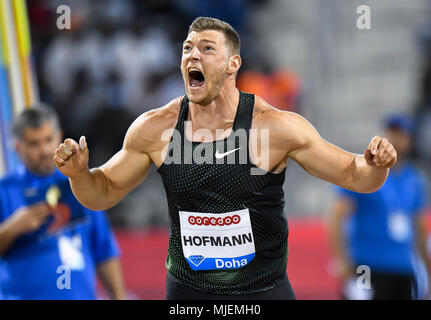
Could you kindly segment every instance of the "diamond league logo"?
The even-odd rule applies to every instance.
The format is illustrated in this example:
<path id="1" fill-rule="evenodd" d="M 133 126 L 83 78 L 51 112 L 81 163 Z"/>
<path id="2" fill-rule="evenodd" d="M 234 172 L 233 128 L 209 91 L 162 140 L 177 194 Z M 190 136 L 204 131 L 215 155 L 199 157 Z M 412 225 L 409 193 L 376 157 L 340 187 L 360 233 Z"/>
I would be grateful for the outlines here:
<path id="1" fill-rule="evenodd" d="M 188 257 L 189 261 L 193 263 L 196 267 L 200 265 L 205 259 L 205 257 L 201 255 L 192 255 Z"/>

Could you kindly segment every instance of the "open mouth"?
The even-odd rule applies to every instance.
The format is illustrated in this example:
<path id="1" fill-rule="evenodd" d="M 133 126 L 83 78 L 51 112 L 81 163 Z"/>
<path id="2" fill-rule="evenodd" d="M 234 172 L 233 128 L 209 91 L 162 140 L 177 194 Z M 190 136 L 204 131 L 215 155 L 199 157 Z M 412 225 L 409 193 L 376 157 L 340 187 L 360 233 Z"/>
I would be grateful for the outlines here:
<path id="1" fill-rule="evenodd" d="M 189 84 L 191 88 L 199 88 L 204 86 L 205 82 L 205 78 L 201 71 L 195 68 L 191 68 L 190 70 L 189 68 Z"/>

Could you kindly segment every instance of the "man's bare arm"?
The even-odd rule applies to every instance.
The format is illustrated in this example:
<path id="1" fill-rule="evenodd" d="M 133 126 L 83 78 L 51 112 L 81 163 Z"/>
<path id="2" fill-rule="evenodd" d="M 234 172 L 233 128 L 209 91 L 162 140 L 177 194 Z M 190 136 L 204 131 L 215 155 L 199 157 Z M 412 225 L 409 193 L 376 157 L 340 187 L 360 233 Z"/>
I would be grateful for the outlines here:
<path id="1" fill-rule="evenodd" d="M 52 210 L 45 202 L 40 202 L 33 205 L 18 208 L 13 214 L 0 224 L 0 256 L 5 255 L 18 237 L 29 232 L 37 230 L 44 223 L 45 223 Z"/>
<path id="2" fill-rule="evenodd" d="M 60 171 L 68 177 L 74 194 L 80 203 L 90 209 L 95 210 L 105 210 L 110 208 L 116 204 L 129 192 L 145 179 L 152 162 L 149 155 L 145 151 L 145 141 L 140 138 L 145 135 L 145 131 L 142 127 L 146 119 L 145 114 L 140 117 L 132 124 L 127 133 L 124 141 L 123 148 L 106 163 L 98 168 L 88 169 L 88 163 L 89 151 L 85 138 L 81 137 L 79 144 L 71 139 L 66 139 L 64 143 L 60 145 L 56 152 L 54 160 Z"/>
<path id="3" fill-rule="evenodd" d="M 428 280 L 431 285 L 431 259 L 428 255 L 428 250 L 427 246 L 428 240 L 428 230 L 427 232 L 425 213 L 421 212 L 416 215 L 414 225 L 415 229 L 416 241 L 416 247 L 419 254 L 423 260 L 428 274 Z M 430 293 L 431 292 L 431 288 L 429 288 Z"/>
<path id="4" fill-rule="evenodd" d="M 6 253 L 16 240 L 19 235 L 19 233 L 15 225 L 9 221 L 6 221 L 0 224 L 0 256 L 2 256 Z"/>
<path id="5" fill-rule="evenodd" d="M 346 247 L 347 242 L 343 230 L 343 224 L 345 220 L 353 211 L 353 204 L 347 198 L 340 198 L 332 205 L 329 216 L 329 222 L 328 226 L 329 240 L 334 254 L 337 261 L 338 273 L 341 279 L 345 280 L 354 274 L 353 267 L 353 263 Z"/>
<path id="6" fill-rule="evenodd" d="M 102 262 L 97 265 L 97 272 L 105 288 L 108 292 L 110 296 L 113 300 L 123 300 L 127 299 L 126 295 L 126 291 L 123 279 L 121 265 L 119 259 L 115 257 Z"/>
<path id="7" fill-rule="evenodd" d="M 308 172 L 314 176 L 350 190 L 363 193 L 370 193 L 376 191 L 384 184 L 389 172 L 389 168 L 395 164 L 397 157 L 396 152 L 392 145 L 386 140 L 376 136 L 372 140 L 365 151 L 363 155 L 354 154 L 347 152 L 323 139 L 311 124 L 302 117 L 294 113 L 288 112 L 281 112 L 280 118 L 284 127 L 290 130 L 280 131 L 286 141 L 286 145 L 290 146 L 287 156 L 293 159 Z"/>

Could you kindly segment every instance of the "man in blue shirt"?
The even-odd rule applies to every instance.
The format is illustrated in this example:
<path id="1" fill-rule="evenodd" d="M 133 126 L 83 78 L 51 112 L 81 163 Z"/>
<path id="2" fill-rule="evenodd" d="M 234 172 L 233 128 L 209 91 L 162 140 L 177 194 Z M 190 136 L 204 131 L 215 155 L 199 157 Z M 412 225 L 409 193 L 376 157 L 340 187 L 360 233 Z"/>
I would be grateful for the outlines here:
<path id="1" fill-rule="evenodd" d="M 125 293 L 118 256 L 119 252 L 117 244 L 104 212 L 92 212 L 79 204 L 73 195 L 66 177 L 57 170 L 52 159 L 56 148 L 62 138 L 57 117 L 48 107 L 38 107 L 25 110 L 16 120 L 13 126 L 13 133 L 16 140 L 16 148 L 24 165 L 14 172 L 7 175 L 0 180 L 0 291 L 3 299 L 96 299 L 96 271 L 111 297 L 115 299 L 125 299 Z"/>
<path id="2" fill-rule="evenodd" d="M 413 123 L 410 118 L 402 115 L 393 115 L 386 119 L 386 135 L 395 148 L 398 154 L 398 163 L 392 168 L 384 185 L 376 192 L 369 194 L 359 194 L 337 187 L 337 200 L 331 211 L 330 236 L 333 249 L 337 259 L 341 278 L 344 283 L 343 297 L 349 299 L 409 299 L 417 297 L 418 288 L 428 287 L 427 279 L 416 282 L 414 275 L 419 255 L 425 264 L 428 275 L 428 280 L 431 272 L 431 266 L 426 247 L 427 237 L 424 217 L 423 213 L 426 205 L 426 178 L 407 159 L 408 154 L 412 143 Z M 363 268 L 357 269 L 358 265 L 369 267 L 371 278 L 370 288 L 362 287 L 358 289 L 357 280 L 353 275 L 365 275 Z"/>

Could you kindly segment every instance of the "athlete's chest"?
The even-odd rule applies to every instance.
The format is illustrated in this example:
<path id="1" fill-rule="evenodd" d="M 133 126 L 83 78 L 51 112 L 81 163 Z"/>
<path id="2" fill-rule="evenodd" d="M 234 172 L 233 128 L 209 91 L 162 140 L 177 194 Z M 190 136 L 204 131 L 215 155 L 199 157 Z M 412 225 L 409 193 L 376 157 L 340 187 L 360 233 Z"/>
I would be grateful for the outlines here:
<path id="1" fill-rule="evenodd" d="M 286 167 L 286 151 L 278 145 L 268 129 L 252 128 L 248 130 L 242 129 L 228 131 L 228 134 L 220 135 L 214 140 L 209 142 L 208 136 L 203 135 L 198 135 L 201 141 L 195 137 L 190 138 L 173 129 L 169 140 L 165 141 L 157 141 L 150 156 L 157 168 L 160 168 L 164 163 L 187 164 L 216 164 L 221 165 L 226 164 L 235 165 L 233 164 L 241 165 L 251 163 L 264 171 L 270 171 L 276 173 L 280 172 Z"/>
<path id="2" fill-rule="evenodd" d="M 280 145 L 279 136 L 276 130 L 272 129 L 277 127 L 273 123 L 277 119 L 264 112 L 265 108 L 254 104 L 253 95 L 242 94 L 233 120 L 231 114 L 226 121 L 219 115 L 215 114 L 213 120 L 208 118 L 205 113 L 206 119 L 198 121 L 197 115 L 193 118 L 187 103 L 183 102 L 178 114 L 178 121 L 174 129 L 172 129 L 169 135 L 165 134 L 163 139 L 159 141 L 150 156 L 159 169 L 164 163 L 186 164 L 233 165 L 253 164 L 264 171 L 281 172 L 286 165 L 287 149 Z"/>

